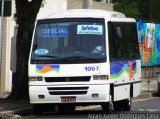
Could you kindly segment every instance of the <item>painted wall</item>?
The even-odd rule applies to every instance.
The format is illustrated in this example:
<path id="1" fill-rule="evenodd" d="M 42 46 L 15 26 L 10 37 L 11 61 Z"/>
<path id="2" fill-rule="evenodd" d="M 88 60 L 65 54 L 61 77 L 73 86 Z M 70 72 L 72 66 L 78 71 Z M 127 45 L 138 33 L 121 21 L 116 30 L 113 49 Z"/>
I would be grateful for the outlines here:
<path id="1" fill-rule="evenodd" d="M 138 22 L 137 23 L 138 39 L 140 51 L 141 61 L 141 65 L 144 66 L 151 66 L 160 65 L 160 24 L 151 23 L 141 22 L 142 21 Z"/>

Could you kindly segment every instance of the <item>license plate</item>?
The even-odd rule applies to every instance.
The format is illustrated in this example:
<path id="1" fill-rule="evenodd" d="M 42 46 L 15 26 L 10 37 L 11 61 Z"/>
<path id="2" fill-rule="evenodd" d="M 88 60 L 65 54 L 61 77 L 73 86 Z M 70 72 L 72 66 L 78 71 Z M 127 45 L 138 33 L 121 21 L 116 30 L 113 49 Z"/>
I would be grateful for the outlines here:
<path id="1" fill-rule="evenodd" d="M 75 102 L 76 101 L 76 97 L 61 97 L 61 102 Z"/>

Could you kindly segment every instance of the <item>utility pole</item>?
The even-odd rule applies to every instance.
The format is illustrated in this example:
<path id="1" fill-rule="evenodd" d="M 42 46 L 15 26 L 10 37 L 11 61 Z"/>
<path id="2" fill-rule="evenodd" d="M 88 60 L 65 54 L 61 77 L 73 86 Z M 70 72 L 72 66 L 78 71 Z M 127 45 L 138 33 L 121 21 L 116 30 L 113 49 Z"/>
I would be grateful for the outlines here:
<path id="1" fill-rule="evenodd" d="M 83 0 L 83 6 L 82 4 L 83 9 L 92 9 L 93 0 Z"/>

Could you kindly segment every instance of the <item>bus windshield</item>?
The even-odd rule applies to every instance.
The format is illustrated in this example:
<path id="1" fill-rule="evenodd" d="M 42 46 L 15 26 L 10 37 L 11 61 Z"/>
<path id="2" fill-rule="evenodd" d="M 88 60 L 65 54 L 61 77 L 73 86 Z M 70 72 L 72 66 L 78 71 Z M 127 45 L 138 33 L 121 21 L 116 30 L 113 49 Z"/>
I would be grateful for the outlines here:
<path id="1" fill-rule="evenodd" d="M 43 64 L 55 63 L 53 64 L 59 63 L 63 64 L 80 63 L 91 63 L 104 62 L 106 61 L 105 40 L 105 32 L 104 19 L 92 19 L 88 18 L 86 19 L 63 19 L 41 20 L 37 21 L 37 25 L 35 31 L 33 44 L 32 48 L 31 61 L 32 64 L 40 64 L 45 63 Z"/>

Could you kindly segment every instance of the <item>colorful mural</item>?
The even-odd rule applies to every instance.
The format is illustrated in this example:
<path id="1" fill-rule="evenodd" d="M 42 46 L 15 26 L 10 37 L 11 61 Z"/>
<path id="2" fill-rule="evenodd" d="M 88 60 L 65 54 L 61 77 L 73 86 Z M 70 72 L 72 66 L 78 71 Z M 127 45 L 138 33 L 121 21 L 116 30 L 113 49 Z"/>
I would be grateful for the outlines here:
<path id="1" fill-rule="evenodd" d="M 156 24 L 156 28 L 155 37 L 156 42 L 155 43 L 155 65 L 160 65 L 160 24 Z"/>
<path id="2" fill-rule="evenodd" d="M 138 39 L 140 51 L 141 61 L 141 65 L 144 66 L 150 66 L 159 65 L 160 63 L 160 24 L 149 23 L 143 22 L 139 21 L 141 22 L 137 22 Z"/>
<path id="3" fill-rule="evenodd" d="M 59 73 L 60 68 L 59 65 L 36 65 L 36 73 L 41 74 L 42 74 L 52 71 Z"/>

